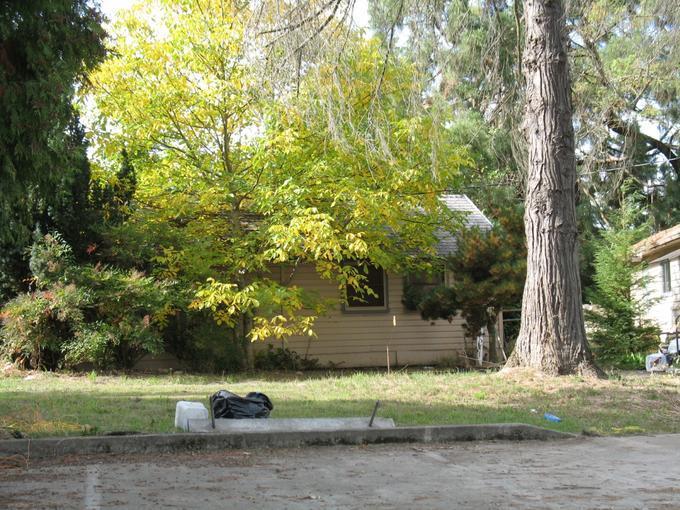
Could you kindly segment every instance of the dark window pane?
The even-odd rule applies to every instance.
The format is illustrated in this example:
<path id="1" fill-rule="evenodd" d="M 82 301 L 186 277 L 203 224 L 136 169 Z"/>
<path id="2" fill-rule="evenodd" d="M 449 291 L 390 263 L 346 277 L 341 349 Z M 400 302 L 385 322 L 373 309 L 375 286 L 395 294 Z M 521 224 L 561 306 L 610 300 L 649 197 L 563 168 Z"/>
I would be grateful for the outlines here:
<path id="1" fill-rule="evenodd" d="M 385 292 L 385 278 L 384 271 L 380 268 L 370 265 L 358 264 L 357 267 L 360 273 L 366 277 L 365 283 L 376 295 L 369 294 L 365 291 L 362 295 L 351 286 L 347 286 L 348 307 L 353 308 L 376 307 L 386 307 Z"/>

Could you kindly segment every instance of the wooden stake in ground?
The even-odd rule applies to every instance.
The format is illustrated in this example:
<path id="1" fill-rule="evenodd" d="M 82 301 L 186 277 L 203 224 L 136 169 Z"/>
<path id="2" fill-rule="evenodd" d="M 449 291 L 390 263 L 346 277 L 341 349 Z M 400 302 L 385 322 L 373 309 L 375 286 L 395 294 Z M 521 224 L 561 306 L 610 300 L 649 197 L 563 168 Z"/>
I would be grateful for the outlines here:
<path id="1" fill-rule="evenodd" d="M 566 35 L 562 2 L 554 0 L 526 0 L 524 13 L 526 28 L 523 64 L 526 81 L 526 108 L 524 125 L 529 151 L 525 219 L 528 254 L 527 277 L 524 291 L 520 332 L 507 366 L 531 367 L 550 374 L 597 373 L 586 340 L 581 299 L 581 289 L 578 262 L 578 237 L 575 206 L 576 174 L 569 71 L 566 49 Z"/>

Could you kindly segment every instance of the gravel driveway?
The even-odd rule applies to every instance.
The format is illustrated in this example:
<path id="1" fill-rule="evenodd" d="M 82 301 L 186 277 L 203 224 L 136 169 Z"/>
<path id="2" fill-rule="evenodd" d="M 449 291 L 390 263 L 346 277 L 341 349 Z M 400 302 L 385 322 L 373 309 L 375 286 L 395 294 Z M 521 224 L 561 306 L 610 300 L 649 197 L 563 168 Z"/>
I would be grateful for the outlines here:
<path id="1" fill-rule="evenodd" d="M 584 438 L 544 442 L 493 442 L 438 445 L 374 445 L 362 447 L 321 447 L 177 455 L 70 457 L 0 470 L 0 506 L 4 508 L 211 508 L 229 509 L 250 508 L 293 509 L 362 508 L 506 508 L 529 509 L 564 508 L 584 509 L 597 508 L 680 508 L 680 434 L 613 438 Z"/>

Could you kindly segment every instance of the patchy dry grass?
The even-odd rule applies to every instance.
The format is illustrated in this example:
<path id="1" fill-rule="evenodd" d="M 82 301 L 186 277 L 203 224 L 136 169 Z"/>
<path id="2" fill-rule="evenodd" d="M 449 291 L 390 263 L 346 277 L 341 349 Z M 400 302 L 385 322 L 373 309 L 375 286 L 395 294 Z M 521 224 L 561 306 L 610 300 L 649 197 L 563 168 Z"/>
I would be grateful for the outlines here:
<path id="1" fill-rule="evenodd" d="M 0 427 L 11 427 L 33 437 L 53 435 L 100 434 L 114 431 L 173 432 L 174 408 L 176 400 L 207 400 L 208 395 L 224 388 L 240 394 L 258 390 L 269 395 L 276 406 L 272 417 L 321 417 L 369 415 L 376 399 L 384 403 L 379 415 L 393 418 L 398 425 L 524 422 L 563 431 L 608 434 L 680 432 L 680 376 L 633 374 L 615 375 L 606 381 L 571 377 L 553 378 L 526 371 L 503 373 L 404 371 L 392 374 L 357 372 L 270 373 L 226 376 L 169 375 L 145 376 L 60 375 L 47 373 L 0 375 Z M 545 411 L 562 417 L 562 423 L 552 423 L 542 419 Z"/>

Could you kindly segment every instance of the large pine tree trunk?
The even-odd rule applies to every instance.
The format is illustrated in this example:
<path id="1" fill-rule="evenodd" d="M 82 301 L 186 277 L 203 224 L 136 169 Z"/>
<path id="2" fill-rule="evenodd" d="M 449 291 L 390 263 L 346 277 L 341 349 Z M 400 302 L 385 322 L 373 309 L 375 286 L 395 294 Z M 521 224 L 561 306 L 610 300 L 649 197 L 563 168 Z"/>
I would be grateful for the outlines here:
<path id="1" fill-rule="evenodd" d="M 522 305 L 521 329 L 508 365 L 531 367 L 550 374 L 596 373 L 586 341 L 581 300 L 581 289 L 578 262 L 578 237 L 575 206 L 576 174 L 569 72 L 566 50 L 566 37 L 562 4 L 557 0 L 526 0 L 525 5 L 526 34 L 523 66 L 526 80 L 526 108 L 524 126 L 529 148 L 529 161 L 525 219 L 528 254 L 527 276 Z"/>

